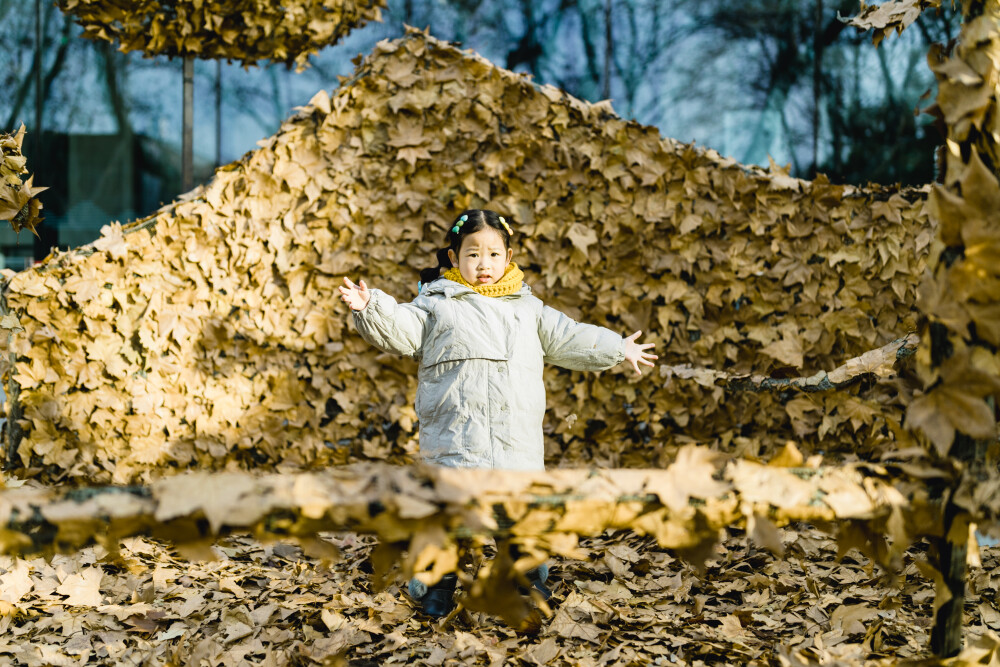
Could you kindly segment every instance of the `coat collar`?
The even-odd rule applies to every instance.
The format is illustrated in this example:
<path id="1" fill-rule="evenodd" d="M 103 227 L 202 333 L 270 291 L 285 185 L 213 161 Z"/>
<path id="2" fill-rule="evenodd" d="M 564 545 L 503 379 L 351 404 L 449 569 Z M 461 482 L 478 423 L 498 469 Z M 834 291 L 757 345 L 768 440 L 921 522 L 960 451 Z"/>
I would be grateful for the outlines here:
<path id="1" fill-rule="evenodd" d="M 475 291 L 468 287 L 444 278 L 440 278 L 422 286 L 420 296 L 428 296 L 440 294 L 446 298 L 453 298 L 467 294 L 476 294 Z M 531 289 L 525 282 L 519 290 L 511 295 L 504 297 L 494 297 L 500 299 L 507 299 L 527 296 L 531 294 Z"/>

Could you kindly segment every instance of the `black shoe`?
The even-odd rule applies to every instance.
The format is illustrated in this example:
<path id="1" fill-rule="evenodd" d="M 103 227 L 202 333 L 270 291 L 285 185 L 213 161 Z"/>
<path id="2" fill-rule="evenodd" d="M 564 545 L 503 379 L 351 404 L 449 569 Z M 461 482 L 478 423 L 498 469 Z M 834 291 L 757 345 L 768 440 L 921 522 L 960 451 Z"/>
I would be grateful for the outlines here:
<path id="1" fill-rule="evenodd" d="M 544 600 L 549 600 L 552 596 L 552 592 L 545 584 L 548 578 L 549 572 L 548 564 L 543 564 L 525 573 L 526 577 L 531 584 L 533 589 L 539 592 L 542 596 Z M 522 594 L 529 594 L 527 590 L 522 588 L 521 591 Z"/>
<path id="2" fill-rule="evenodd" d="M 416 579 L 411 579 L 408 585 L 409 594 L 419 605 L 423 612 L 430 616 L 438 618 L 447 616 L 455 607 L 454 594 L 457 583 L 457 574 L 451 573 L 443 576 L 439 582 L 429 587 Z"/>

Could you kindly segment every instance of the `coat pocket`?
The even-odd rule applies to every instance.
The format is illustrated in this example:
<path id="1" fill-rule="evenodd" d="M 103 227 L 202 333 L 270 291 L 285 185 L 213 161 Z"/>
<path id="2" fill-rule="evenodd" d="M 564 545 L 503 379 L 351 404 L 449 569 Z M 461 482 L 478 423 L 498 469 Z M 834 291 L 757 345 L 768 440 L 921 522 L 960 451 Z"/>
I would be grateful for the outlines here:
<path id="1" fill-rule="evenodd" d="M 418 389 L 415 401 L 415 410 L 420 421 L 425 422 L 434 417 L 443 413 L 456 412 L 461 406 L 461 398 L 463 391 L 463 380 L 462 367 L 464 360 L 445 361 L 421 368 L 418 383 Z"/>

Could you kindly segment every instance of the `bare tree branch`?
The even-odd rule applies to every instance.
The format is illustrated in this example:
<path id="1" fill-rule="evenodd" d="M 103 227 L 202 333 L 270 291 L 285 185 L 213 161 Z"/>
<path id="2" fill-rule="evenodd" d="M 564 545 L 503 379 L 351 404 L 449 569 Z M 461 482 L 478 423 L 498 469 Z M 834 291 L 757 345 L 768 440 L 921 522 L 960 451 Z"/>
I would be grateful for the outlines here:
<path id="1" fill-rule="evenodd" d="M 897 360 L 912 355 L 919 342 L 919 337 L 913 333 L 891 342 L 882 347 L 865 353 L 846 362 L 832 371 L 821 371 L 809 377 L 785 378 L 773 378 L 761 375 L 736 375 L 714 370 L 692 367 L 687 364 L 661 367 L 660 373 L 668 378 L 691 379 L 704 386 L 721 386 L 734 391 L 761 391 L 797 388 L 807 391 L 822 391 L 844 388 L 869 375 L 884 377 L 895 373 L 893 368 Z"/>

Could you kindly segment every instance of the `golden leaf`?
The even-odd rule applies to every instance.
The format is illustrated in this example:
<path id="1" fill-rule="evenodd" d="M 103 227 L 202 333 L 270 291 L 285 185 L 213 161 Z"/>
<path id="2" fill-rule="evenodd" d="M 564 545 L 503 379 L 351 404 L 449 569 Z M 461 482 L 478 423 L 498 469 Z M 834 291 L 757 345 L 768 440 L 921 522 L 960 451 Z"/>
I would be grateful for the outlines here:
<path id="1" fill-rule="evenodd" d="M 597 242 L 598 238 L 596 232 L 588 227 L 580 223 L 573 223 L 567 231 L 566 236 L 579 251 L 586 254 L 589 246 Z"/>
<path id="2" fill-rule="evenodd" d="M 718 496 L 729 489 L 729 484 L 714 478 L 718 470 L 715 462 L 719 456 L 707 448 L 687 445 L 678 452 L 676 461 L 667 468 L 667 476 L 661 482 L 658 476 L 656 484 L 649 480 L 646 485 L 647 491 L 656 494 L 664 504 L 676 512 L 686 507 L 690 498 L 705 498 Z"/>
<path id="3" fill-rule="evenodd" d="M 873 30 L 873 43 L 877 46 L 888 33 L 894 30 L 899 33 L 915 21 L 926 8 L 936 8 L 940 6 L 940 0 L 887 0 L 877 5 L 869 5 L 862 0 L 856 16 L 850 19 L 848 23 L 856 27 L 860 31 Z"/>
<path id="4" fill-rule="evenodd" d="M 939 385 L 911 402 L 906 411 L 906 427 L 923 430 L 941 456 L 947 456 L 954 440 L 956 430 L 975 438 L 986 439 L 996 437 L 996 422 L 991 408 L 982 397 L 968 393 L 960 387 L 947 385 Z"/>
<path id="5" fill-rule="evenodd" d="M 66 596 L 65 604 L 69 605 L 94 607 L 102 604 L 103 598 L 100 587 L 104 572 L 98 567 L 92 567 L 82 571 L 78 574 L 69 574 L 56 589 L 56 592 Z"/>

